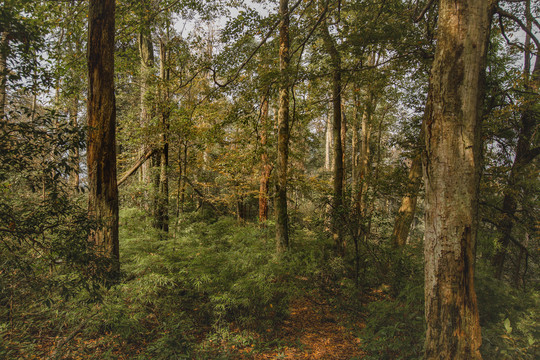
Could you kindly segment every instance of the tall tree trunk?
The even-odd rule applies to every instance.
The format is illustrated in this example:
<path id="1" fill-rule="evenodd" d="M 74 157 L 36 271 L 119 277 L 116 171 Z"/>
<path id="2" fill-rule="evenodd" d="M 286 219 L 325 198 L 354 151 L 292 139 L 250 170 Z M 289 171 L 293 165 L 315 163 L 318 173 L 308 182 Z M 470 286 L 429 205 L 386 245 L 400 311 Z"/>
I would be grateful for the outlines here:
<path id="1" fill-rule="evenodd" d="M 342 156 L 342 160 L 343 174 L 342 179 L 343 181 L 342 188 L 345 189 L 347 188 L 347 144 L 347 120 L 346 116 L 345 107 L 343 103 L 344 100 L 340 99 L 341 105 L 341 134 Z"/>
<path id="2" fill-rule="evenodd" d="M 9 49 L 8 32 L 1 32 L 0 35 L 0 119 L 4 118 L 6 114 L 5 113 L 7 90 L 6 92 L 7 80 L 7 71 L 8 73 L 7 64 L 7 60 Z"/>
<path id="3" fill-rule="evenodd" d="M 483 94 L 483 74 L 485 67 L 488 40 L 493 7 L 490 0 L 441 0 L 439 6 L 438 41 L 430 79 L 430 86 L 425 114 L 425 136 L 426 150 L 424 179 L 426 192 L 425 231 L 424 249 L 425 261 L 425 311 L 427 326 L 425 345 L 425 359 L 448 359 L 467 360 L 480 359 L 481 332 L 474 283 L 475 246 L 477 226 L 477 210 L 481 144 L 480 129 Z"/>
<path id="4" fill-rule="evenodd" d="M 288 249 L 289 245 L 287 202 L 287 182 L 289 137 L 289 77 L 288 73 L 290 60 L 289 55 L 289 17 L 288 0 L 280 0 L 279 14 L 281 19 L 280 22 L 279 41 L 280 45 L 279 51 L 280 65 L 280 82 L 279 99 L 278 122 L 277 176 L 276 193 L 276 240 L 277 252 L 280 253 Z"/>
<path id="5" fill-rule="evenodd" d="M 332 216 L 331 229 L 335 247 L 337 252 L 343 256 L 345 252 L 345 245 L 342 230 L 343 225 L 340 220 L 343 210 L 343 160 L 342 133 L 341 94 L 341 60 L 334 41 L 329 32 L 326 20 L 321 28 L 322 36 L 326 50 L 330 56 L 332 67 L 332 97 L 333 111 L 332 132 L 334 169 L 333 170 L 333 185 Z"/>
<path id="6" fill-rule="evenodd" d="M 270 177 L 273 166 L 269 161 L 267 148 L 268 106 L 268 99 L 264 96 L 261 107 L 261 127 L 260 144 L 262 149 L 261 158 L 261 171 L 259 193 L 259 222 L 264 223 L 268 218 L 268 197 Z"/>
<path id="7" fill-rule="evenodd" d="M 115 0 L 90 0 L 88 20 L 89 27 L 88 54 L 89 87 L 88 102 L 88 119 L 89 131 L 87 157 L 89 190 L 89 215 L 98 221 L 98 226 L 92 234 L 91 239 L 95 244 L 98 250 L 113 261 L 113 270 L 119 270 L 118 211 L 118 195 L 116 173 L 115 106 L 114 83 L 115 7 Z"/>
<path id="8" fill-rule="evenodd" d="M 168 213 L 169 203 L 168 174 L 169 150 L 168 136 L 169 128 L 169 119 L 170 109 L 168 87 L 169 76 L 168 61 L 168 50 L 164 40 L 160 39 L 160 77 L 161 81 L 160 86 L 160 132 L 159 166 L 160 170 L 156 198 L 156 228 L 157 228 L 167 233 L 169 230 L 169 217 Z"/>
<path id="9" fill-rule="evenodd" d="M 330 117 L 330 113 L 328 112 L 325 125 L 326 125 L 325 130 L 325 163 L 324 167 L 325 171 L 331 171 L 333 166 L 332 161 L 332 118 Z"/>
<path id="10" fill-rule="evenodd" d="M 359 156 L 358 152 L 360 146 L 359 141 L 358 132 L 359 134 L 359 113 L 358 94 L 358 89 L 355 88 L 354 95 L 354 109 L 352 123 L 352 130 L 351 153 L 351 188 L 353 196 L 351 196 L 351 205 L 354 206 L 356 202 L 354 194 L 357 194 L 359 190 Z"/>
<path id="11" fill-rule="evenodd" d="M 533 137 L 538 125 L 538 95 L 536 92 L 540 84 L 540 62 L 537 54 L 533 71 L 532 76 L 529 75 L 530 69 L 530 38 L 527 33 L 525 52 L 524 76 L 527 81 L 526 88 L 530 95 L 526 96 L 524 107 L 521 114 L 521 120 L 515 156 L 509 176 L 503 199 L 502 215 L 498 225 L 500 236 L 497 241 L 499 246 L 497 251 L 492 260 L 495 272 L 495 277 L 501 280 L 503 273 L 505 260 L 511 240 L 513 225 L 514 227 L 514 217 L 518 206 L 517 189 L 524 168 L 533 161 L 540 152 L 539 148 L 530 149 Z M 530 1 L 526 1 L 527 10 L 528 26 L 531 27 L 530 18 Z"/>
<path id="12" fill-rule="evenodd" d="M 139 32 L 139 39 L 140 69 L 141 76 L 140 83 L 140 125 L 142 129 L 150 125 L 152 116 L 152 112 L 148 104 L 147 98 L 149 90 L 151 86 L 152 78 L 152 72 L 154 64 L 154 60 L 153 45 L 149 28 L 150 27 L 146 26 Z M 142 165 L 139 180 L 147 184 L 151 184 L 151 171 L 153 164 L 152 158 L 151 158 Z M 139 156 L 143 156 L 150 150 L 149 145 L 145 143 L 142 145 Z"/>
<path id="13" fill-rule="evenodd" d="M 372 117 L 377 104 L 372 90 L 368 90 L 369 92 L 362 116 L 361 127 L 361 142 L 358 166 L 358 191 L 356 194 L 356 210 L 362 220 L 365 218 L 367 206 L 367 194 L 369 186 L 368 177 L 369 179 L 370 161 L 370 149 L 371 137 Z"/>

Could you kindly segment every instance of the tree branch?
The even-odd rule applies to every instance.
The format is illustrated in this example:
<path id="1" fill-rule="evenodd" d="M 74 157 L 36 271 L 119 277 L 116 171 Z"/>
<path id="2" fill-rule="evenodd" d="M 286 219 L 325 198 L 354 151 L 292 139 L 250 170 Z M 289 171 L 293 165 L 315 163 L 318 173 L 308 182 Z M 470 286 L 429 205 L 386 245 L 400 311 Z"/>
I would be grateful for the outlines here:
<path id="1" fill-rule="evenodd" d="M 414 19 L 414 23 L 418 23 L 424 16 L 429 9 L 430 9 L 433 4 L 435 0 L 429 0 L 425 7 L 424 7 L 419 15 Z"/>
<path id="2" fill-rule="evenodd" d="M 535 44 L 537 49 L 537 52 L 540 48 L 540 42 L 536 36 L 534 34 L 519 18 L 512 14 L 507 12 L 499 7 L 496 8 L 496 13 L 497 13 L 501 16 L 505 17 L 514 21 L 515 22 L 520 26 L 522 30 L 528 34 Z"/>
<path id="3" fill-rule="evenodd" d="M 124 183 L 132 174 L 136 172 L 137 169 L 145 163 L 147 159 L 151 157 L 155 152 L 155 150 L 150 150 L 147 154 L 142 157 L 133 165 L 131 169 L 130 169 L 118 180 L 117 185 L 118 187 Z"/>

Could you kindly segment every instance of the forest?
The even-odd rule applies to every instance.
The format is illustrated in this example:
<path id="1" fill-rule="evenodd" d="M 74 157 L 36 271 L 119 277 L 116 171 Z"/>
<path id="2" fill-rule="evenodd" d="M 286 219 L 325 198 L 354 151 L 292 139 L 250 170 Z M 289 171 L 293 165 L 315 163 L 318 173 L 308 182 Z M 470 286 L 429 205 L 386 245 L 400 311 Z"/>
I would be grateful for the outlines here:
<path id="1" fill-rule="evenodd" d="M 297 359 L 344 360 L 365 359 L 532 360 L 540 358 L 540 59 L 540 2 L 528 0 L 48 0 L 2 0 L 0 8 L 0 359 Z"/>

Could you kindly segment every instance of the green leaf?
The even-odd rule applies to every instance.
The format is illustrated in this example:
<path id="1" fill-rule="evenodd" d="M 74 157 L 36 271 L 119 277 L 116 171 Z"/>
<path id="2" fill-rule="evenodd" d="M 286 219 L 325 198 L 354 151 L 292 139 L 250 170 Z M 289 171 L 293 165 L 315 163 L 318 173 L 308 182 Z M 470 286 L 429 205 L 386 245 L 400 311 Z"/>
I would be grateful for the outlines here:
<path id="1" fill-rule="evenodd" d="M 512 333 L 512 329 L 510 320 L 507 317 L 504 321 L 504 323 L 505 329 L 508 334 L 511 334 Z"/>

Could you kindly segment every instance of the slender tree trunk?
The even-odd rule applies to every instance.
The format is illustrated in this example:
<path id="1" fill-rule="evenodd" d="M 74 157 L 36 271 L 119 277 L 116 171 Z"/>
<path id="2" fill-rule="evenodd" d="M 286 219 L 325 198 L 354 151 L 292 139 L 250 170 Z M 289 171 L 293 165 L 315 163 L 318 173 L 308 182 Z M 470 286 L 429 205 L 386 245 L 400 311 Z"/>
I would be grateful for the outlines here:
<path id="1" fill-rule="evenodd" d="M 0 119 L 3 119 L 5 116 L 5 110 L 7 98 L 7 93 L 6 89 L 7 83 L 7 71 L 8 73 L 7 64 L 7 60 L 9 49 L 8 32 L 1 32 L 0 35 Z"/>
<path id="2" fill-rule="evenodd" d="M 72 171 L 70 175 L 70 180 L 71 186 L 75 192 L 79 192 L 80 180 L 80 152 L 78 146 L 74 146 L 71 152 L 70 158 L 72 159 L 73 163 L 73 167 Z M 70 122 L 73 127 L 78 127 L 78 119 L 79 97 L 77 92 L 72 100 L 70 112 Z"/>
<path id="3" fill-rule="evenodd" d="M 343 103 L 344 100 L 339 99 L 341 100 L 341 136 L 342 154 L 343 180 L 342 188 L 345 189 L 347 188 L 347 145 L 347 120 L 346 116 L 345 107 Z"/>
<path id="4" fill-rule="evenodd" d="M 392 237 L 391 238 L 392 242 L 395 247 L 401 247 L 405 245 L 407 240 L 416 209 L 418 191 L 419 191 L 422 179 L 422 172 L 421 153 L 419 153 L 413 158 L 408 177 L 408 183 L 406 187 L 406 192 L 403 198 L 395 220 Z"/>
<path id="5" fill-rule="evenodd" d="M 114 263 L 113 270 L 119 270 L 118 213 L 118 198 L 116 166 L 115 113 L 114 77 L 115 13 L 115 0 L 90 0 L 88 20 L 89 27 L 88 56 L 89 85 L 88 104 L 88 119 L 89 131 L 87 157 L 89 190 L 89 215 L 98 221 L 98 226 L 89 238 L 103 254 L 112 259 Z"/>
<path id="6" fill-rule="evenodd" d="M 280 46 L 279 50 L 280 64 L 280 82 L 279 99 L 278 122 L 278 140 L 277 163 L 276 206 L 276 240 L 277 252 L 280 253 L 288 249 L 289 245 L 287 202 L 287 182 L 289 139 L 289 74 L 288 76 L 290 58 L 289 57 L 289 19 L 288 0 L 280 0 L 280 7 L 279 14 L 281 19 L 280 23 L 279 40 Z"/>
<path id="7" fill-rule="evenodd" d="M 329 112 L 328 113 L 326 117 L 325 140 L 325 163 L 324 167 L 325 171 L 331 171 L 333 167 L 332 160 L 332 119 Z"/>
<path id="8" fill-rule="evenodd" d="M 332 97 L 333 111 L 332 132 L 334 169 L 333 170 L 333 190 L 331 230 L 336 250 L 339 254 L 344 255 L 345 251 L 345 247 L 344 238 L 341 230 L 343 226 L 340 220 L 343 210 L 343 158 L 342 133 L 341 92 L 341 60 L 334 41 L 328 30 L 328 26 L 325 22 L 321 28 L 322 35 L 326 50 L 331 57 L 333 79 L 332 80 Z"/>
<path id="9" fill-rule="evenodd" d="M 505 260 L 511 240 L 514 218 L 518 204 L 518 191 L 519 183 L 524 168 L 533 161 L 536 156 L 540 153 L 539 148 L 535 148 L 531 149 L 531 144 L 538 125 L 538 110 L 536 107 L 538 103 L 538 94 L 535 93 L 540 85 L 540 62 L 537 54 L 532 76 L 529 75 L 530 69 L 530 38 L 527 34 L 526 43 L 524 72 L 525 78 L 528 82 L 526 85 L 527 91 L 532 95 L 526 96 L 524 107 L 521 114 L 521 120 L 515 156 L 509 176 L 503 199 L 502 215 L 498 225 L 500 236 L 497 240 L 499 247 L 492 260 L 495 272 L 495 277 L 501 280 L 503 273 Z M 530 3 L 527 1 L 527 16 L 529 29 L 531 25 L 530 20 Z"/>
<path id="10" fill-rule="evenodd" d="M 140 74 L 141 72 L 140 87 L 140 124 L 141 128 L 145 128 L 150 125 L 152 116 L 151 108 L 149 107 L 147 97 L 151 86 L 152 78 L 152 73 L 154 65 L 154 58 L 153 45 L 149 28 L 146 25 L 139 33 Z M 147 184 L 151 184 L 151 170 L 153 166 L 152 157 L 142 165 L 139 180 Z M 141 147 L 139 155 L 143 156 L 150 150 L 149 145 L 145 143 Z"/>
<path id="11" fill-rule="evenodd" d="M 481 332 L 474 283 L 475 246 L 477 226 L 477 210 L 481 144 L 480 129 L 483 94 L 483 79 L 492 11 L 491 0 L 441 0 L 439 6 L 438 41 L 430 79 L 430 86 L 425 114 L 425 136 L 426 150 L 424 179 L 426 191 L 425 234 L 424 246 L 425 266 L 425 311 L 427 326 L 425 345 L 425 359 L 444 359 L 467 360 L 480 359 Z"/>
<path id="12" fill-rule="evenodd" d="M 261 133 L 260 142 L 262 150 L 261 157 L 261 172 L 259 192 L 259 222 L 264 223 L 268 218 L 268 197 L 270 177 L 273 167 L 269 160 L 267 148 L 268 106 L 268 99 L 264 96 L 261 109 Z"/>
<path id="13" fill-rule="evenodd" d="M 156 227 L 166 233 L 169 231 L 169 198 L 168 173 L 169 151 L 168 135 L 169 129 L 169 104 L 168 83 L 169 79 L 168 58 L 168 51 L 165 43 L 163 39 L 160 40 L 160 76 L 161 80 L 160 87 L 160 100 L 161 104 L 160 111 L 161 121 L 160 126 L 161 130 L 160 139 L 159 164 L 160 170 L 158 184 L 158 190 L 156 196 Z"/>
<path id="14" fill-rule="evenodd" d="M 354 96 L 354 109 L 352 125 L 351 157 L 351 173 L 352 177 L 351 182 L 351 187 L 353 196 L 351 196 L 351 205 L 354 206 L 356 201 L 355 200 L 355 194 L 357 194 L 359 190 L 359 158 L 358 154 L 359 144 L 359 139 L 358 135 L 359 129 L 358 124 L 359 126 L 359 106 L 357 96 L 357 89 L 355 89 Z"/>
<path id="15" fill-rule="evenodd" d="M 357 212 L 362 219 L 366 216 L 367 202 L 367 193 L 369 186 L 368 177 L 369 179 L 370 161 L 371 126 L 372 117 L 376 107 L 376 101 L 373 93 L 370 89 L 365 107 L 363 112 L 361 124 L 361 144 L 358 165 L 358 172 L 359 190 L 356 195 L 356 206 Z"/>

